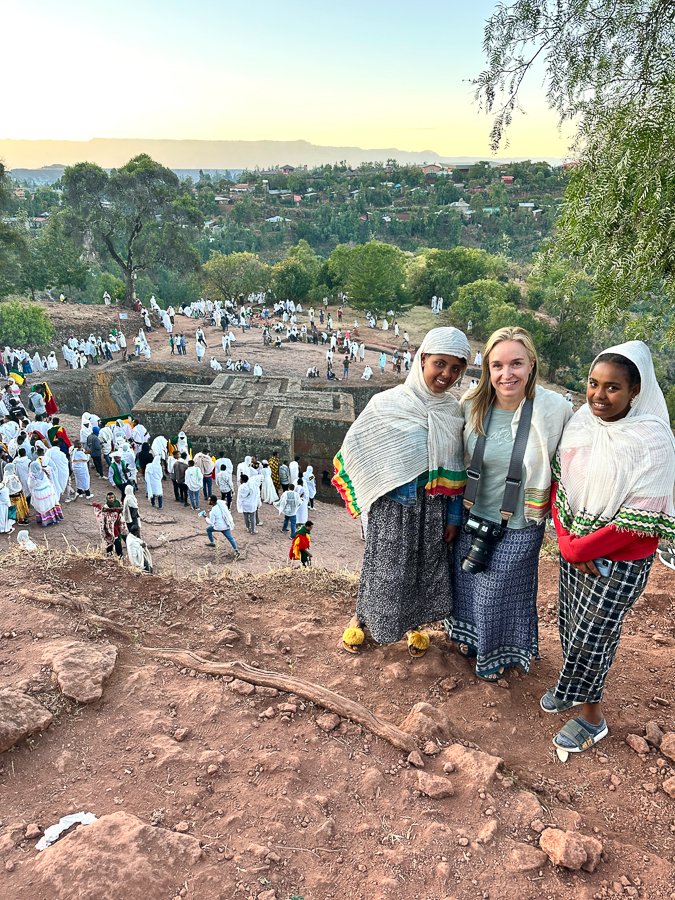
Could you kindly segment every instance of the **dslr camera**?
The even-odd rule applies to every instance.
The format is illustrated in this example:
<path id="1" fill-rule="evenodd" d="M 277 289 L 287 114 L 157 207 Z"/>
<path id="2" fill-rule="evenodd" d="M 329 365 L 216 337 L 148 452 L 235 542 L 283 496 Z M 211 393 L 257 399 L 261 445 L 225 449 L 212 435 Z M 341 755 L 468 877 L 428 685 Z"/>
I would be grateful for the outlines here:
<path id="1" fill-rule="evenodd" d="M 462 570 L 469 574 L 476 575 L 482 572 L 487 568 L 492 547 L 501 540 L 506 531 L 506 527 L 501 523 L 496 523 L 470 514 L 464 527 L 465 532 L 473 536 L 469 550 L 461 563 Z"/>

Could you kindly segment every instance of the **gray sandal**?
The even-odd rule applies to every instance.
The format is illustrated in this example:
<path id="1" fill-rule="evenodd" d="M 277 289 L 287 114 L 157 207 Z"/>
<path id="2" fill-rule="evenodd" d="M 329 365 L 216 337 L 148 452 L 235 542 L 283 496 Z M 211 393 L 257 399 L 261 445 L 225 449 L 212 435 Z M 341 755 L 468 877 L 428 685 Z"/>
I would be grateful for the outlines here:
<path id="1" fill-rule="evenodd" d="M 596 744 L 608 734 L 608 728 L 605 719 L 597 726 L 592 726 L 579 716 L 568 721 L 553 739 L 553 743 L 556 748 L 566 753 L 578 753 L 588 749 Z"/>
<path id="2" fill-rule="evenodd" d="M 556 714 L 564 712 L 576 706 L 581 705 L 579 701 L 567 701 L 559 700 L 554 694 L 552 689 L 548 689 L 544 695 L 540 698 L 540 707 L 542 711 L 548 714 Z"/>

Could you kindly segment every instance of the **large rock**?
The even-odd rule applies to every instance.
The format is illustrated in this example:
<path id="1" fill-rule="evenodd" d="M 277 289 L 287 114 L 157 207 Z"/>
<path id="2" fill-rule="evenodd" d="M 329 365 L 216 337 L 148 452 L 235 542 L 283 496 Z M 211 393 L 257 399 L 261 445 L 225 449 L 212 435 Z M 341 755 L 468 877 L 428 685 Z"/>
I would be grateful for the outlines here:
<path id="1" fill-rule="evenodd" d="M 484 752 L 466 748 L 460 744 L 453 744 L 445 749 L 440 756 L 445 763 L 451 763 L 457 772 L 472 782 L 476 788 L 486 788 L 492 783 L 498 769 L 503 763 L 502 759 Z"/>
<path id="2" fill-rule="evenodd" d="M 423 740 L 439 738 L 444 739 L 450 737 L 449 722 L 446 716 L 433 706 L 425 702 L 420 702 L 414 705 L 406 717 L 399 726 L 402 730 L 412 734 Z"/>
<path id="3" fill-rule="evenodd" d="M 109 644 L 86 644 L 81 642 L 64 640 L 55 642 L 46 647 L 43 657 L 46 662 L 51 665 L 63 694 L 81 703 L 89 703 L 99 699 L 103 692 L 103 683 L 112 673 L 117 657 L 117 648 Z"/>
<path id="4" fill-rule="evenodd" d="M 80 900 L 98 900 L 102 898 L 123 896 L 127 900 L 147 900 L 152 897 L 169 897 L 174 896 L 176 885 L 184 883 L 192 867 L 200 860 L 202 853 L 198 840 L 190 835 L 177 833 L 145 824 L 139 818 L 124 812 L 119 812 L 103 817 L 91 825 L 81 826 L 40 854 L 30 867 L 31 894 L 36 897 L 76 897 Z"/>
<path id="5" fill-rule="evenodd" d="M 660 746 L 660 752 L 671 760 L 675 761 L 675 732 L 668 732 L 662 738 Z"/>
<path id="6" fill-rule="evenodd" d="M 540 839 L 540 847 L 546 854 L 553 864 L 576 871 L 582 868 L 586 871 L 593 872 L 600 860 L 603 848 L 601 842 L 589 836 L 559 829 L 547 828 L 542 833 Z"/>
<path id="7" fill-rule="evenodd" d="M 24 738 L 33 733 L 45 730 L 52 721 L 53 715 L 39 703 L 22 691 L 10 689 L 0 690 L 0 752 L 7 750 Z"/>

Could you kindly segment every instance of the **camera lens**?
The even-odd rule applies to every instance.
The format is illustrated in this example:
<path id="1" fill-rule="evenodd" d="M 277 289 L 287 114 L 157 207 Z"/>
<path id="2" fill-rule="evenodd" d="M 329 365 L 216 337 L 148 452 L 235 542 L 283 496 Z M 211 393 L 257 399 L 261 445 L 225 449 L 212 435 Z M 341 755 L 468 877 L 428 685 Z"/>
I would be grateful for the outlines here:
<path id="1" fill-rule="evenodd" d="M 484 571 L 487 567 L 489 554 L 491 549 L 491 543 L 483 539 L 479 536 L 475 535 L 471 543 L 469 550 L 467 554 L 461 563 L 462 570 L 468 574 L 477 575 Z"/>

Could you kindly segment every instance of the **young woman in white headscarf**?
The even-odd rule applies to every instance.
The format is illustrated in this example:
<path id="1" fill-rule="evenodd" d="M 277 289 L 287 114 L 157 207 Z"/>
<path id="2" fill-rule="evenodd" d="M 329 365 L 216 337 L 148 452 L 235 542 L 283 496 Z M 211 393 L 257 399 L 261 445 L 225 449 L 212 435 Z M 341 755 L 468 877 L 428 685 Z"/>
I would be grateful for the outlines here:
<path id="1" fill-rule="evenodd" d="M 158 508 L 162 510 L 163 502 L 163 487 L 162 483 L 163 477 L 163 471 L 160 457 L 155 457 L 146 465 L 144 476 L 147 494 L 153 508 L 156 503 Z"/>
<path id="2" fill-rule="evenodd" d="M 517 667 L 528 673 L 533 658 L 539 658 L 537 600 L 539 555 L 551 501 L 551 466 L 565 425 L 573 411 L 561 395 L 537 385 L 537 354 L 529 332 L 519 327 L 505 327 L 491 334 L 484 349 L 481 376 L 477 387 L 463 396 L 465 461 L 470 464 L 479 435 L 485 435 L 484 454 L 474 505 L 465 514 L 465 525 L 470 528 L 477 522 L 490 531 L 490 538 L 479 545 L 465 527 L 456 545 L 453 572 L 454 607 L 444 626 L 460 654 L 475 660 L 475 674 L 483 680 L 497 681 L 508 668 Z M 527 400 L 533 404 L 521 470 L 521 481 L 511 515 L 503 516 L 505 489 L 518 427 Z"/>
<path id="3" fill-rule="evenodd" d="M 559 751 L 580 752 L 600 741 L 608 732 L 601 705 L 605 681 L 618 647 L 623 621 L 645 588 L 659 539 L 675 539 L 675 507 L 672 499 L 675 480 L 675 445 L 665 401 L 657 382 L 649 349 L 641 341 L 630 341 L 604 351 L 592 363 L 587 384 L 587 403 L 576 412 L 565 430 L 558 453 L 559 475 L 553 511 L 560 549 L 559 625 L 564 663 L 556 684 L 540 699 L 541 708 L 548 713 L 560 713 L 580 705 L 580 715 L 569 720 L 553 740 Z"/>
<path id="4" fill-rule="evenodd" d="M 316 484 L 316 478 L 314 474 L 312 465 L 308 465 L 303 474 L 303 479 L 307 492 L 309 504 L 309 509 L 314 509 L 314 499 L 316 496 L 317 491 Z"/>
<path id="5" fill-rule="evenodd" d="M 423 656 L 429 646 L 429 635 L 419 630 L 422 625 L 447 617 L 452 605 L 450 574 L 451 552 L 448 545 L 455 539 L 461 519 L 461 496 L 466 481 L 462 435 L 464 421 L 458 401 L 450 393 L 450 388 L 463 376 L 471 350 L 464 333 L 454 328 L 444 327 L 432 329 L 424 338 L 404 384 L 375 395 L 351 427 L 334 461 L 335 473 L 332 483 L 342 495 L 349 513 L 356 518 L 367 512 L 366 541 L 356 611 L 342 638 L 343 649 L 354 654 L 362 648 L 365 629 L 378 644 L 395 643 L 407 635 L 408 650 L 412 657 Z"/>

